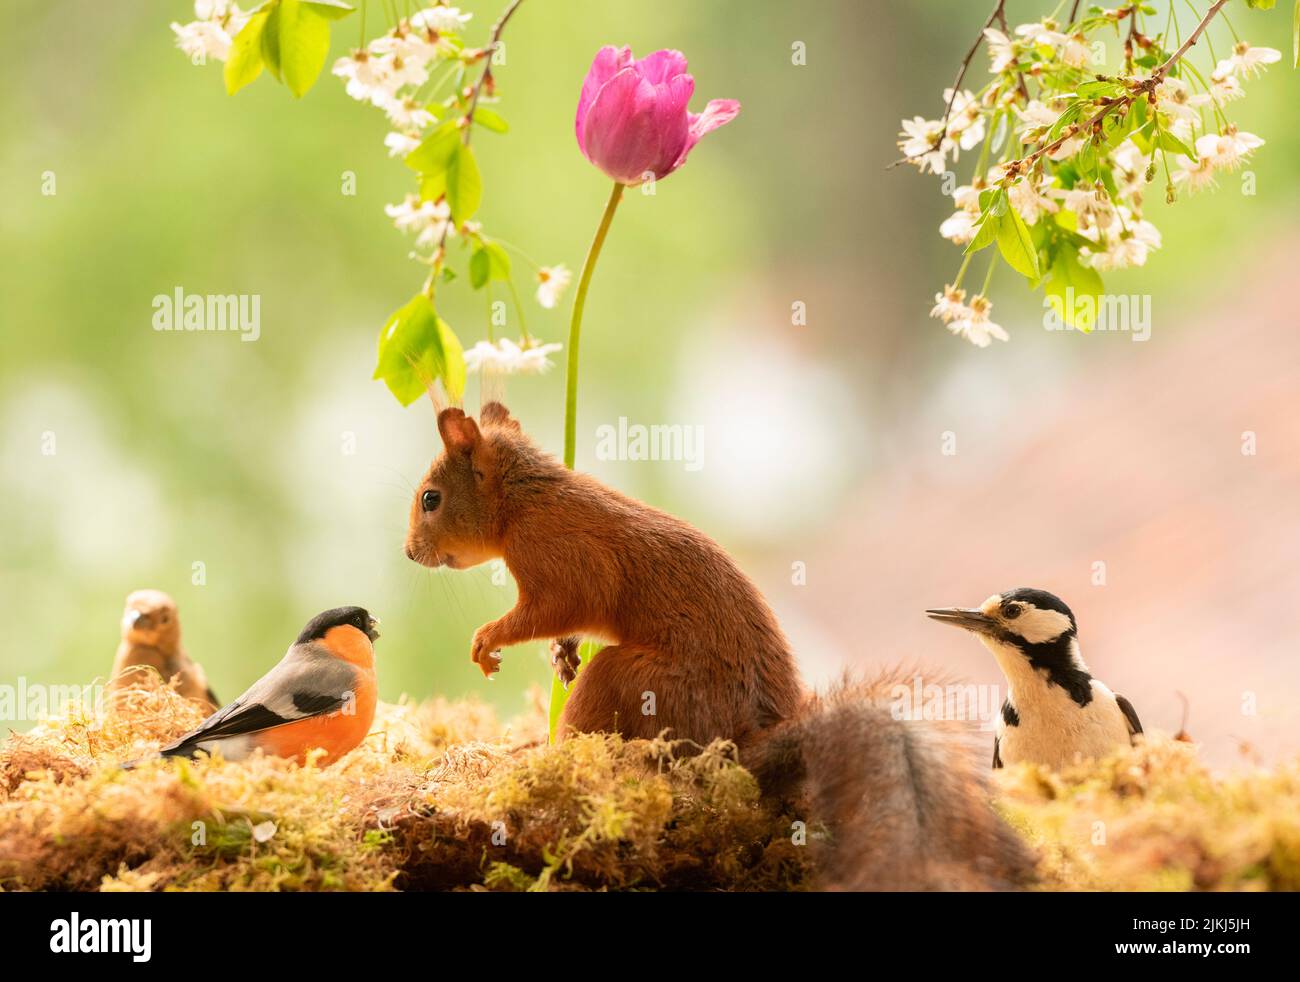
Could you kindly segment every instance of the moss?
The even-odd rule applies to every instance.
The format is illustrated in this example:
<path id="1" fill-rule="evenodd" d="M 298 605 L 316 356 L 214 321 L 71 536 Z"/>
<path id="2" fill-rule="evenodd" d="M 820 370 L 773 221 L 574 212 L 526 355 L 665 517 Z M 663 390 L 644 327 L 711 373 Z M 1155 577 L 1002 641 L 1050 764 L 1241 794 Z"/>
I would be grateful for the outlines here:
<path id="1" fill-rule="evenodd" d="M 1147 742 L 1105 761 L 1074 767 L 1059 774 L 1025 765 L 1000 773 L 1001 810 L 1040 850 L 1044 887 L 1052 889 L 1141 890 L 1300 890 L 1300 762 L 1224 776 L 1214 775 L 1199 759 L 1193 745 L 1154 735 Z"/>
<path id="2" fill-rule="evenodd" d="M 540 698 L 532 696 L 527 712 L 504 727 L 489 708 L 475 701 L 383 704 L 368 740 L 331 768 L 258 756 L 237 764 L 218 759 L 147 761 L 130 770 L 120 768 L 197 724 L 202 711 L 156 681 L 131 690 L 104 715 L 58 715 L 0 744 L 0 887 L 12 890 L 364 890 L 462 889 L 512 891 L 598 889 L 787 890 L 812 888 L 816 878 L 808 849 L 791 841 L 791 818 L 764 801 L 728 742 L 702 747 L 665 740 L 627 741 L 608 735 L 586 735 L 549 748 Z M 1155 739 L 1116 758 L 1058 774 L 1027 766 L 998 773 L 998 809 L 1040 852 L 1043 889 L 1300 889 L 1300 765 L 1220 777 L 1208 772 L 1189 745 Z"/>

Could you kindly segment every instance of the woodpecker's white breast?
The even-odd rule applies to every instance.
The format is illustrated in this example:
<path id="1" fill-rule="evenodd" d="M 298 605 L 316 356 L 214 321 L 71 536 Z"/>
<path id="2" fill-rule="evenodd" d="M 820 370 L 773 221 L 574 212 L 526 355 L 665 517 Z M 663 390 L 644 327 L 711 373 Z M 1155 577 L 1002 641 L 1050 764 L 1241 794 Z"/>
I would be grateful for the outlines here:
<path id="1" fill-rule="evenodd" d="M 1063 687 L 1049 683 L 1043 673 L 1033 671 L 1032 676 L 1011 681 L 1009 700 L 1018 718 L 1018 725 L 1008 725 L 1004 717 L 997 722 L 999 756 L 1004 765 L 1027 761 L 1059 769 L 1082 759 L 1103 757 L 1131 743 L 1128 723 L 1113 694 L 1105 684 L 1095 678 L 1091 680 L 1092 699 L 1081 707 Z"/>

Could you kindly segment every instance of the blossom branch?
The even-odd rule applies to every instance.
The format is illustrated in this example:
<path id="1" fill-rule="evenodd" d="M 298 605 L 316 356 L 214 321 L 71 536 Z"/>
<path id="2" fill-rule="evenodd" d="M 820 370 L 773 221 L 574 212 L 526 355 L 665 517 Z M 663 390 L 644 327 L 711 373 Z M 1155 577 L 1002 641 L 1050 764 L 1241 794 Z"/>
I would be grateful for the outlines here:
<path id="1" fill-rule="evenodd" d="M 995 11 L 1000 27 L 1004 34 L 1010 37 L 1012 32 L 1008 22 L 1002 5 L 1000 4 L 997 10 Z M 1026 103 L 1030 102 L 1031 97 L 1022 71 L 1017 70 L 1016 75 L 1018 88 Z"/>
<path id="2" fill-rule="evenodd" d="M 485 61 L 485 67 L 473 91 L 464 122 L 465 129 L 464 142 L 467 146 L 470 142 L 470 132 L 474 116 L 483 88 L 492 86 L 492 59 L 499 44 L 505 26 L 524 0 L 512 0 L 492 29 L 489 41 L 483 50 L 482 56 Z"/>
<path id="3" fill-rule="evenodd" d="M 480 54 L 484 61 L 484 68 L 473 89 L 469 104 L 462 124 L 463 128 L 462 141 L 465 146 L 470 145 L 473 119 L 483 88 L 492 84 L 492 59 L 506 25 L 524 0 L 512 0 L 492 29 L 488 42 Z M 437 246 L 430 261 L 431 269 L 430 275 L 425 284 L 424 292 L 432 298 L 437 276 L 446 254 L 446 242 L 452 227 L 453 222 L 447 222 L 443 227 Z"/>
<path id="4" fill-rule="evenodd" d="M 1073 137 L 1084 131 L 1095 131 L 1109 114 L 1118 107 L 1124 113 L 1140 96 L 1153 97 L 1156 89 L 1165 79 L 1172 69 L 1197 42 L 1215 16 L 1225 7 L 1229 0 L 1215 0 L 1196 28 L 1177 51 L 1155 70 L 1152 75 L 1144 79 L 1125 80 L 1131 90 L 1128 94 L 1100 100 L 1102 106 L 1098 112 L 1083 124 L 1073 124 L 1064 128 L 1061 135 L 1055 140 L 1038 148 L 1026 157 L 1010 162 L 1006 165 L 1006 179 L 1008 183 L 1027 170 L 1040 158 L 1057 150 Z"/>
<path id="5" fill-rule="evenodd" d="M 1004 9 L 1006 0 L 998 0 L 997 4 L 984 23 L 971 47 L 962 61 L 948 99 L 940 127 L 931 146 L 924 151 L 911 154 L 903 157 L 889 165 L 889 169 L 922 157 L 939 150 L 946 136 L 953 106 L 970 65 L 984 39 L 984 31 L 990 28 L 1001 16 L 1005 25 Z"/>

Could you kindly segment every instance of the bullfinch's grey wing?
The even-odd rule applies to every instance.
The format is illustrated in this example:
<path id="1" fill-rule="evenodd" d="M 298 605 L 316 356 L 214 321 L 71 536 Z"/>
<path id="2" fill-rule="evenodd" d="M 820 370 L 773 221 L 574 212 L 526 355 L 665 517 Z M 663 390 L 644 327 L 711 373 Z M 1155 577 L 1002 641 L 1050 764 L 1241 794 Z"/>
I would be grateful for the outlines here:
<path id="1" fill-rule="evenodd" d="M 1130 732 L 1130 736 L 1143 733 L 1143 729 L 1135 710 L 1130 701 L 1126 698 L 1120 695 L 1116 694 L 1115 698 L 1119 707 L 1126 719 Z"/>
<path id="2" fill-rule="evenodd" d="M 335 657 L 319 643 L 309 642 L 294 645 L 277 665 L 237 699 L 208 718 L 196 729 L 160 751 L 164 756 L 187 755 L 198 749 L 210 749 L 208 744 L 227 738 L 244 736 L 258 731 L 339 710 L 357 686 L 357 672 L 353 666 Z"/>

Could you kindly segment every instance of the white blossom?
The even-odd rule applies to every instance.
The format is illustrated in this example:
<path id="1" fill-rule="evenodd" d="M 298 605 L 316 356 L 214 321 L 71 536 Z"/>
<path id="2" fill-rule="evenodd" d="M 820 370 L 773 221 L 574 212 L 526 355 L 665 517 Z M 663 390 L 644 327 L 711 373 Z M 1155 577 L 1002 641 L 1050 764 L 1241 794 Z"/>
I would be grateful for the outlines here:
<path id="1" fill-rule="evenodd" d="M 903 120 L 898 146 L 909 162 L 916 164 L 923 174 L 929 168 L 930 172 L 937 174 L 943 173 L 946 168 L 946 153 L 954 147 L 952 141 L 943 136 L 944 131 L 942 122 L 937 120 L 926 120 L 919 115 L 910 120 Z"/>
<path id="2" fill-rule="evenodd" d="M 421 199 L 419 195 L 413 193 L 407 195 L 401 204 L 385 206 L 385 211 L 400 231 L 417 233 L 416 245 L 422 249 L 438 244 L 444 234 L 451 234 L 454 230 L 451 220 L 449 205 L 444 201 L 434 202 Z"/>
<path id="3" fill-rule="evenodd" d="M 940 225 L 940 235 L 960 246 L 968 243 L 975 237 L 978 215 L 964 209 L 956 212 Z"/>
<path id="4" fill-rule="evenodd" d="M 1259 137 L 1251 133 L 1238 131 L 1234 125 L 1221 135 L 1207 134 L 1196 141 L 1195 147 L 1198 157 L 1210 159 L 1216 169 L 1230 171 L 1237 169 L 1256 148 L 1263 145 L 1264 141 Z"/>
<path id="5" fill-rule="evenodd" d="M 538 269 L 536 278 L 538 282 L 536 293 L 537 302 L 544 308 L 551 309 L 556 306 L 561 295 L 571 281 L 573 275 L 563 263 L 552 267 L 542 267 Z"/>
<path id="6" fill-rule="evenodd" d="M 461 13 L 458 7 L 449 7 L 438 4 L 416 13 L 411 19 L 411 24 L 416 27 L 441 33 L 457 33 L 462 31 L 472 17 L 473 13 Z"/>
<path id="7" fill-rule="evenodd" d="M 209 20 L 199 20 L 184 25 L 174 22 L 170 25 L 176 36 L 176 44 L 186 55 L 193 59 L 205 59 L 210 57 L 220 61 L 227 61 L 233 38 L 217 23 Z"/>
<path id="8" fill-rule="evenodd" d="M 1181 154 L 1177 159 L 1178 169 L 1171 174 L 1175 183 L 1185 185 L 1189 191 L 1193 193 L 1216 186 L 1216 182 L 1214 178 L 1216 170 L 1213 158 L 1209 156 L 1201 156 L 1197 161 L 1193 161 Z"/>
<path id="9" fill-rule="evenodd" d="M 1056 24 L 1050 21 L 1018 25 L 1015 29 L 1015 34 L 1028 40 L 1035 45 L 1057 48 L 1063 46 L 1068 40 L 1067 36 L 1059 31 Z"/>
<path id="10" fill-rule="evenodd" d="M 400 132 L 390 132 L 385 136 L 384 145 L 389 149 L 389 157 L 405 157 L 415 150 L 421 143 L 420 137 Z"/>
<path id="11" fill-rule="evenodd" d="M 394 100 L 396 87 L 387 73 L 382 60 L 362 49 L 334 62 L 331 73 L 347 80 L 346 91 L 349 96 L 360 101 L 368 101 L 377 106 L 384 107 Z"/>
<path id="12" fill-rule="evenodd" d="M 1112 224 L 1105 230 L 1104 246 L 1098 250 L 1086 245 L 1080 249 L 1081 262 L 1099 271 L 1104 271 L 1145 265 L 1150 253 L 1162 246 L 1162 238 L 1160 232 L 1151 222 L 1136 218 L 1128 208 L 1120 205 L 1115 211 Z"/>
<path id="13" fill-rule="evenodd" d="M 1175 120 L 1184 119 L 1195 122 L 1200 117 L 1188 85 L 1180 78 L 1166 78 L 1157 90 L 1157 108 Z"/>
<path id="14" fill-rule="evenodd" d="M 1232 70 L 1244 78 L 1253 77 L 1263 72 L 1267 65 L 1278 62 L 1282 56 L 1279 50 L 1268 47 L 1253 47 L 1243 40 L 1235 44 L 1233 56 L 1227 61 L 1232 65 Z M 1225 63 L 1220 62 L 1220 68 Z"/>
<path id="15" fill-rule="evenodd" d="M 1231 63 L 1223 60 L 1211 75 L 1209 90 L 1190 97 L 1188 103 L 1199 108 L 1212 102 L 1221 108 L 1231 102 L 1244 97 L 1245 93 L 1243 86 L 1234 75 Z"/>
<path id="16" fill-rule="evenodd" d="M 970 317 L 970 311 L 965 302 L 966 293 L 964 289 L 957 288 L 950 284 L 945 286 L 943 291 L 935 295 L 935 304 L 930 313 L 930 317 L 940 319 L 946 324 L 959 319 L 964 319 Z"/>
<path id="17" fill-rule="evenodd" d="M 1059 205 L 1050 197 L 1043 193 L 1044 189 L 1051 186 L 1053 179 L 1044 174 L 1036 184 L 1032 177 L 1027 177 L 1013 185 L 1008 192 L 1008 200 L 1028 226 L 1035 225 L 1043 213 L 1053 214 L 1059 211 Z"/>
<path id="18" fill-rule="evenodd" d="M 383 107 L 389 119 L 395 126 L 405 130 L 420 130 L 435 121 L 432 114 L 414 99 L 409 96 L 401 99 L 395 99 Z"/>
<path id="19" fill-rule="evenodd" d="M 985 296 L 977 295 L 971 301 L 964 315 L 948 323 L 948 329 L 955 335 L 962 337 L 981 348 L 988 347 L 994 339 L 1005 342 L 1009 340 L 1009 335 L 1002 327 L 988 319 L 993 305 Z"/>
<path id="20" fill-rule="evenodd" d="M 1016 58 L 1012 41 L 1002 32 L 993 28 L 986 28 L 983 33 L 988 43 L 989 53 L 991 61 L 990 70 L 993 74 L 1000 74 L 1016 62 Z"/>
<path id="21" fill-rule="evenodd" d="M 1091 50 L 1086 42 L 1086 38 L 1081 34 L 1076 34 L 1067 38 L 1062 51 L 1062 60 L 1066 65 L 1077 68 L 1082 68 L 1091 61 Z"/>
<path id="22" fill-rule="evenodd" d="M 562 346 L 558 343 L 544 344 L 525 340 L 518 344 L 508 339 L 503 339 L 497 342 L 480 341 L 464 353 L 467 371 L 488 374 L 545 374 L 553 365 L 548 356 L 561 350 Z"/>

